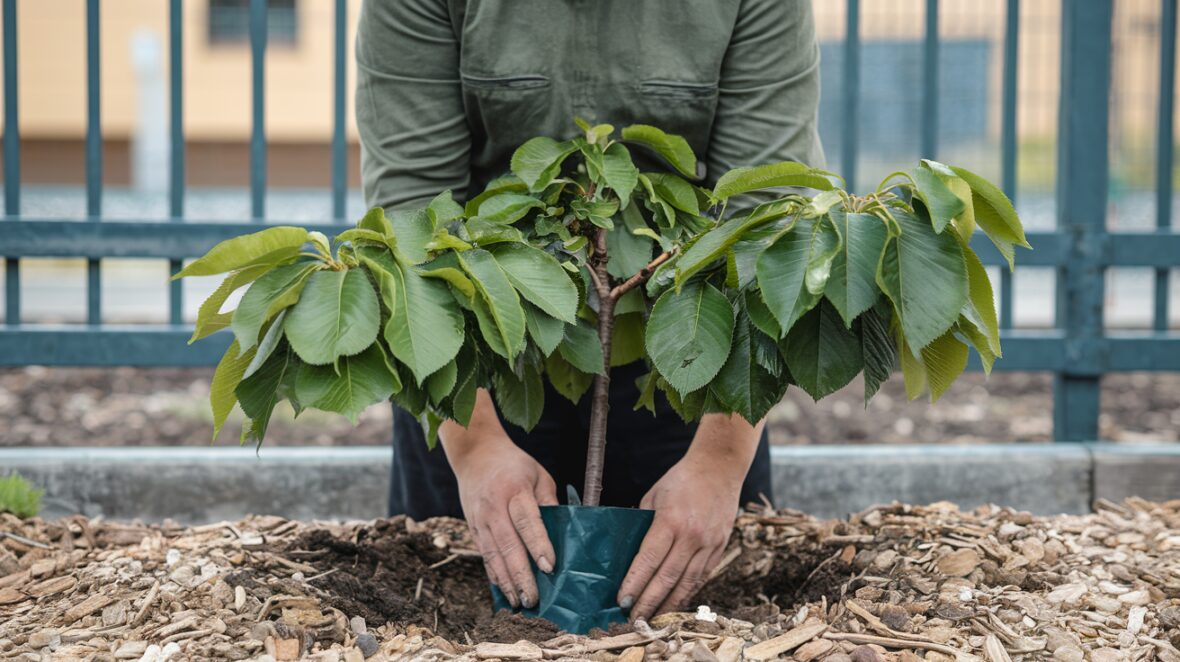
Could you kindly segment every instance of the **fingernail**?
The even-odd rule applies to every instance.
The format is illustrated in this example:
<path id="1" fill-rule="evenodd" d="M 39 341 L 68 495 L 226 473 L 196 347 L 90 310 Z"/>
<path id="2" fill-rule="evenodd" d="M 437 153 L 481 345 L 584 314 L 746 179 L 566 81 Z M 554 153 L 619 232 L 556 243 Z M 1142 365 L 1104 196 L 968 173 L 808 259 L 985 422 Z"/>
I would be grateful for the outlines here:
<path id="1" fill-rule="evenodd" d="M 550 575 L 553 571 L 553 566 L 547 557 L 541 556 L 537 561 L 538 567 L 545 573 Z"/>
<path id="2" fill-rule="evenodd" d="M 520 602 L 522 606 L 526 608 L 530 608 L 533 606 L 532 601 L 526 593 L 522 591 L 520 594 Z"/>
<path id="3" fill-rule="evenodd" d="M 519 603 L 518 598 L 509 592 L 504 592 L 505 597 L 514 609 L 519 608 Z"/>
<path id="4" fill-rule="evenodd" d="M 620 602 L 620 606 L 624 609 L 630 609 L 634 604 L 634 597 L 630 595 L 625 595 Z"/>

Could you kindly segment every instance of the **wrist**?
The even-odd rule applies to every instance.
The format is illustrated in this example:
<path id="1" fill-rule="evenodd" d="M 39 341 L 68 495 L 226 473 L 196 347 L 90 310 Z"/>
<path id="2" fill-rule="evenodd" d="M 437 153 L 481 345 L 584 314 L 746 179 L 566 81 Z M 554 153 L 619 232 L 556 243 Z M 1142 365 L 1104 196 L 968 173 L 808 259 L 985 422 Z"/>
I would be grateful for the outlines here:
<path id="1" fill-rule="evenodd" d="M 696 471 L 739 485 L 745 479 L 754 458 L 761 435 L 763 423 L 751 425 L 739 416 L 726 416 L 718 414 L 710 414 L 702 418 L 697 433 L 684 458 L 685 462 Z"/>

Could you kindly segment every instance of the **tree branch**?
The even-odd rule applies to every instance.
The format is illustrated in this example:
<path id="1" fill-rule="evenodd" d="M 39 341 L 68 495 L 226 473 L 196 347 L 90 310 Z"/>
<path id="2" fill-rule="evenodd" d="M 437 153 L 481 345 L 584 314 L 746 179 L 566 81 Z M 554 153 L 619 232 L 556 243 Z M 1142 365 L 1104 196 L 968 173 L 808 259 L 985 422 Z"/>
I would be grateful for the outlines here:
<path id="1" fill-rule="evenodd" d="M 659 266 L 675 255 L 676 249 L 671 251 L 665 252 L 658 256 L 634 275 L 611 290 L 609 296 L 613 299 L 617 299 L 631 290 L 647 281 Z"/>

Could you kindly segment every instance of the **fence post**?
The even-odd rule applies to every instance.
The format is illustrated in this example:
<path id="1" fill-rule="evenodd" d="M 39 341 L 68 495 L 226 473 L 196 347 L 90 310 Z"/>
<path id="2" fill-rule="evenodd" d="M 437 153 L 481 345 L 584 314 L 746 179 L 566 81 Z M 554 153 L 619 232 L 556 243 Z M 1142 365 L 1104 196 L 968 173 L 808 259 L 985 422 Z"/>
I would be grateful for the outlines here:
<path id="1" fill-rule="evenodd" d="M 1069 256 L 1057 273 L 1058 323 L 1064 332 L 1067 368 L 1055 377 L 1054 436 L 1059 441 L 1097 440 L 1100 403 L 1100 379 L 1106 363 L 1103 335 L 1103 307 L 1107 253 L 1106 213 L 1108 176 L 1108 136 L 1113 0 L 1087 0 L 1061 3 L 1062 18 L 1057 183 L 1058 230 L 1067 237 Z"/>

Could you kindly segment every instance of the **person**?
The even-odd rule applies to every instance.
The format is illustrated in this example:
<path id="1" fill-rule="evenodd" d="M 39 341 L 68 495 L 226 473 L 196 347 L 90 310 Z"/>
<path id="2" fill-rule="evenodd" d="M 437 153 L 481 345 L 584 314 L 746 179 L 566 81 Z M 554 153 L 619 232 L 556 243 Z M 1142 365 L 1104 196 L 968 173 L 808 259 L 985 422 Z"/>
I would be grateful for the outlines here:
<path id="1" fill-rule="evenodd" d="M 356 113 L 361 145 L 361 170 L 367 204 L 389 208 L 421 207 L 445 189 L 461 201 L 480 192 L 490 180 L 507 172 L 513 149 L 536 135 L 571 138 L 575 116 L 620 127 L 642 122 L 685 137 L 701 159 L 705 185 L 730 168 L 789 160 L 824 166 L 817 128 L 819 55 L 810 0 L 365 0 L 356 41 L 357 72 Z M 602 504 L 655 509 L 654 521 L 617 595 L 633 618 L 646 618 L 685 603 L 720 560 L 740 504 L 770 495 L 769 447 L 763 424 L 751 425 L 738 416 L 706 415 L 697 426 L 682 423 L 667 402 L 658 402 L 656 416 L 633 410 L 644 365 L 640 362 L 612 369 L 610 419 Z M 533 606 L 538 596 L 528 557 L 544 572 L 552 568 L 554 553 L 540 519 L 538 505 L 558 504 L 558 486 L 582 487 L 590 398 L 574 406 L 549 389 L 541 422 L 529 434 L 501 420 L 488 393 L 481 391 L 468 427 L 447 421 L 440 430 L 442 452 L 428 450 L 418 421 L 396 407 L 390 511 L 415 517 L 465 516 L 492 580 L 515 606 Z"/>

